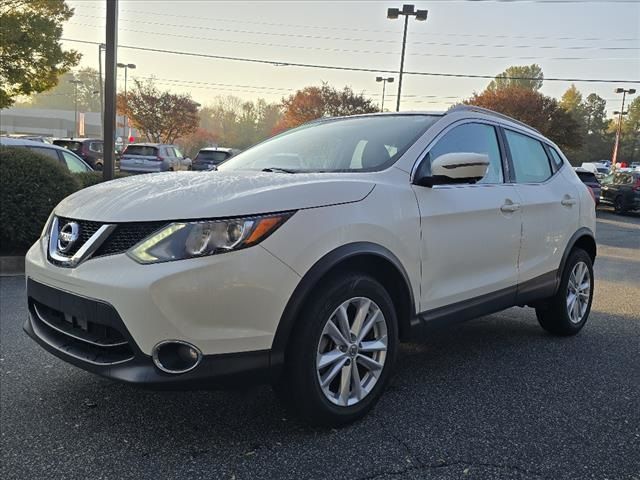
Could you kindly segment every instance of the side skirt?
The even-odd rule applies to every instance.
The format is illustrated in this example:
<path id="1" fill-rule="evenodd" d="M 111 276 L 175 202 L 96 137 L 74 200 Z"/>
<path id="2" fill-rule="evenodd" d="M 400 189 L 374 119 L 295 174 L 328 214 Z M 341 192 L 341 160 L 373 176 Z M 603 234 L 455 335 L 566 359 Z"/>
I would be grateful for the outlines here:
<path id="1" fill-rule="evenodd" d="M 557 288 L 557 271 L 552 271 L 518 285 L 453 304 L 419 313 L 411 320 L 411 339 L 420 339 L 434 329 L 450 326 L 483 316 L 498 312 L 517 305 L 522 306 L 546 299 L 554 295 Z"/>

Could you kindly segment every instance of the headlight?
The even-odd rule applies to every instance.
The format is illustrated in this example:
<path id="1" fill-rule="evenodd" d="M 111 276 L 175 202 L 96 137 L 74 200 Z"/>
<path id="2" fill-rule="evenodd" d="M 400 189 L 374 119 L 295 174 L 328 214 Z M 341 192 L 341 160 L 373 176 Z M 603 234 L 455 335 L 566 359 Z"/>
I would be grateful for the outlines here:
<path id="1" fill-rule="evenodd" d="M 247 217 L 231 219 L 187 222 L 174 222 L 153 234 L 130 249 L 127 253 L 130 257 L 139 263 L 146 264 L 200 257 L 236 250 L 254 245 L 265 239 L 286 221 L 294 212 L 288 212 L 281 214 Z"/>

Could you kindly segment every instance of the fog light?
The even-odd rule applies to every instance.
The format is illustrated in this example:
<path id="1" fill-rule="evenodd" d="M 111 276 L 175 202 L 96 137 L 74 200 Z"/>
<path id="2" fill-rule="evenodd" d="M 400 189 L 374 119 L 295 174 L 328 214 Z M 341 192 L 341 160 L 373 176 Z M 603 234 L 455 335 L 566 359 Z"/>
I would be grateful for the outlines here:
<path id="1" fill-rule="evenodd" d="M 202 356 L 200 350 L 196 347 L 186 342 L 175 340 L 159 342 L 153 349 L 152 356 L 155 365 L 164 372 L 174 374 L 178 374 L 185 373 L 193 369 L 200 363 Z"/>

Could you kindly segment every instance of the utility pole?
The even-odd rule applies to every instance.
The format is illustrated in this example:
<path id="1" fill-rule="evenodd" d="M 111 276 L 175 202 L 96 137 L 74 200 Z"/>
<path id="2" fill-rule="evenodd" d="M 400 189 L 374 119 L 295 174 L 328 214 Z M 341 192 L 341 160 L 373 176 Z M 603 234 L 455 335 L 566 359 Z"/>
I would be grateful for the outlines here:
<path id="1" fill-rule="evenodd" d="M 74 137 L 79 137 L 78 128 L 78 85 L 83 83 L 82 81 L 75 79 L 69 81 L 74 85 Z"/>
<path id="2" fill-rule="evenodd" d="M 381 112 L 384 112 L 384 106 L 385 96 L 386 84 L 387 82 L 391 83 L 394 82 L 394 77 L 387 77 L 377 76 L 376 78 L 376 82 L 382 82 L 383 84 L 382 96 L 381 107 Z"/>
<path id="3" fill-rule="evenodd" d="M 622 117 L 628 113 L 624 111 L 625 99 L 627 93 L 631 95 L 636 93 L 636 89 L 630 89 L 616 88 L 615 93 L 623 93 L 622 104 L 621 111 L 615 111 L 613 115 L 618 115 L 618 122 L 615 141 L 614 148 L 612 156 L 612 168 L 614 168 L 617 162 L 620 140 L 622 124 Z"/>
<path id="4" fill-rule="evenodd" d="M 106 37 L 105 60 L 105 110 L 103 128 L 104 155 L 103 176 L 103 180 L 111 180 L 114 176 L 115 150 L 116 100 L 117 60 L 118 22 L 118 0 L 106 0 Z"/>
<path id="5" fill-rule="evenodd" d="M 399 76 L 396 107 L 396 111 L 400 110 L 401 93 L 404 67 L 404 62 L 406 47 L 406 42 L 409 16 L 414 16 L 419 21 L 427 21 L 428 10 L 415 10 L 415 5 L 408 5 L 404 4 L 401 9 L 397 8 L 389 8 L 387 14 L 387 19 L 397 19 L 400 15 L 404 15 L 404 28 Z"/>
<path id="6" fill-rule="evenodd" d="M 104 128 L 104 86 L 103 84 L 102 51 L 107 48 L 105 44 L 101 43 L 98 47 L 99 47 L 99 88 L 100 92 L 101 124 L 102 128 Z"/>

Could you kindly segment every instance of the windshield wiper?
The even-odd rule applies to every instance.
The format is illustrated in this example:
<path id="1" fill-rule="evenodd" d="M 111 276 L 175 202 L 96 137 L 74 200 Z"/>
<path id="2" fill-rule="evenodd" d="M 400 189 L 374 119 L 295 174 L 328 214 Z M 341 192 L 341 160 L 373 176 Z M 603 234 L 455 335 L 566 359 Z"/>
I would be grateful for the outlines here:
<path id="1" fill-rule="evenodd" d="M 298 172 L 295 170 L 288 169 L 276 167 L 268 167 L 266 168 L 261 169 L 262 172 L 269 172 L 284 173 L 288 173 L 293 174 Z"/>

